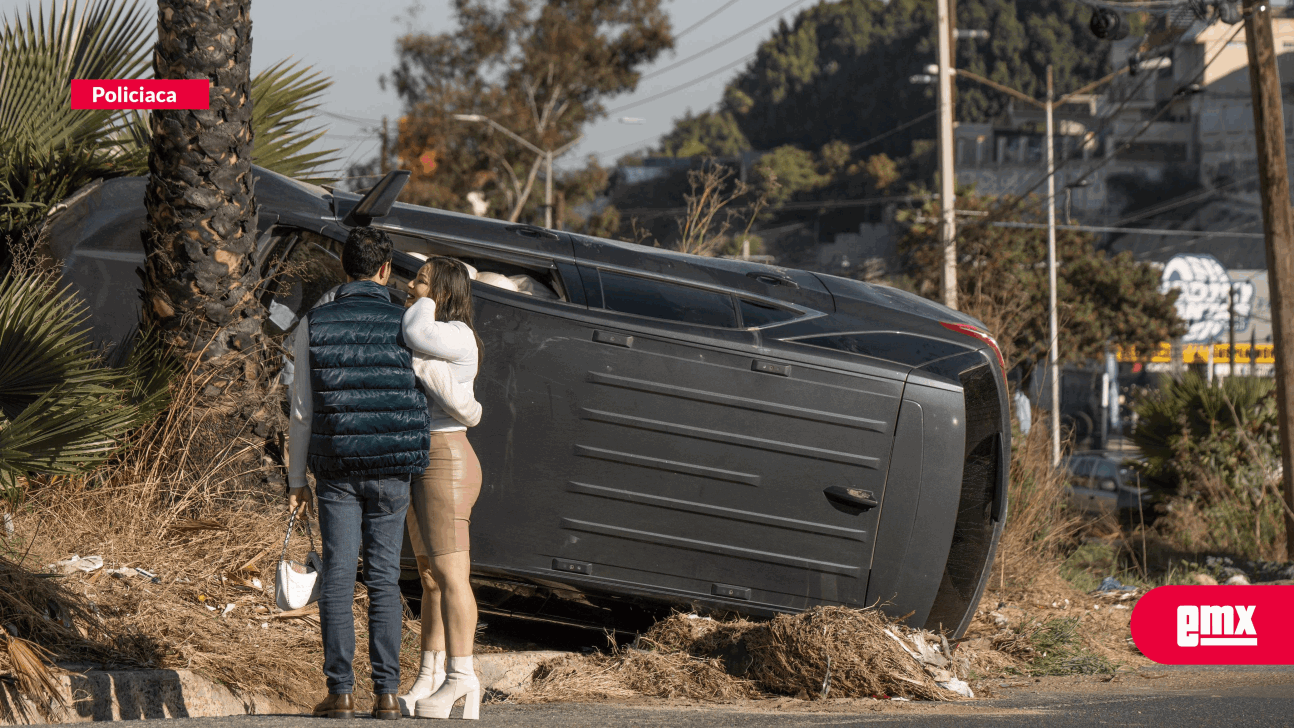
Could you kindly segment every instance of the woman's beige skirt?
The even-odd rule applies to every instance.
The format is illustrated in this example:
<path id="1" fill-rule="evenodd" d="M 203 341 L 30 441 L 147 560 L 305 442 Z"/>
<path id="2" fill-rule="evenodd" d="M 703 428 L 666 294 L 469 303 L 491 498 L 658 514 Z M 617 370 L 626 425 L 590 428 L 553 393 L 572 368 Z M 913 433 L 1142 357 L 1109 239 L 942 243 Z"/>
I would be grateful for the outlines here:
<path id="1" fill-rule="evenodd" d="M 471 510 L 479 495 L 482 479 L 480 463 L 466 436 L 466 431 L 431 433 L 430 464 L 423 474 L 414 477 L 411 484 L 411 504 L 407 514 L 407 526 L 412 546 L 418 556 L 437 556 L 470 550 L 469 528 Z"/>

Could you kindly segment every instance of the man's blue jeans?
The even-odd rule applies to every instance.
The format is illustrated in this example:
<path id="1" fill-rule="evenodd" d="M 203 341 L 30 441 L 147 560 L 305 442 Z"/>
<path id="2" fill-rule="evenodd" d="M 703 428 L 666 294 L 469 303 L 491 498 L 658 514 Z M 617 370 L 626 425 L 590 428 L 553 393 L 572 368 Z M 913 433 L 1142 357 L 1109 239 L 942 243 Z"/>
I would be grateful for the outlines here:
<path id="1" fill-rule="evenodd" d="M 398 584 L 400 555 L 406 511 L 410 501 L 409 476 L 317 478 L 320 528 L 323 542 L 323 586 L 319 602 L 324 652 L 324 672 L 330 694 L 353 693 L 354 684 L 353 662 L 355 647 L 353 604 L 359 549 L 363 546 L 364 564 L 363 581 L 368 591 L 369 650 L 375 694 L 397 693 L 400 681 L 399 657 L 402 625 L 402 608 Z"/>

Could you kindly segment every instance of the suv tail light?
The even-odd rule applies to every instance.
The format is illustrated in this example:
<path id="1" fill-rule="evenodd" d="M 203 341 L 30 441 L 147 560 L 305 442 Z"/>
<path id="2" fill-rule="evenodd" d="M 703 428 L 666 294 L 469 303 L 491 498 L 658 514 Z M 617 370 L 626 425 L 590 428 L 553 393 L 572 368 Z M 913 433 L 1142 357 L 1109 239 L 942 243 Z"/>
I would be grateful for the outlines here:
<path id="1" fill-rule="evenodd" d="M 997 343 L 993 337 L 987 332 L 977 327 L 971 325 L 965 324 L 945 322 L 941 322 L 941 325 L 950 330 L 972 337 L 989 346 L 994 353 L 1001 367 L 1003 376 L 1005 377 L 1006 371 L 1004 359 Z"/>

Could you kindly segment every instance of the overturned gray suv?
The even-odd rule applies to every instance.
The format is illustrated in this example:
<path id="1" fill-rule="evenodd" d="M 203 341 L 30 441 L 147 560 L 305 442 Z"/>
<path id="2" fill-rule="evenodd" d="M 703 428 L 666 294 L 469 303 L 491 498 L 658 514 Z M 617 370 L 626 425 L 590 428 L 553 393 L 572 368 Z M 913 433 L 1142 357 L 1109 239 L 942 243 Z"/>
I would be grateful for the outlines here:
<path id="1" fill-rule="evenodd" d="M 473 515 L 472 558 L 483 606 L 557 597 L 595 611 L 635 605 L 679 605 L 765 616 L 820 605 L 880 606 L 916 625 L 962 635 L 984 588 L 1006 513 L 1010 431 L 1002 362 L 982 323 L 891 287 L 743 261 L 702 257 L 394 202 L 408 173 L 392 173 L 363 197 L 302 183 L 257 168 L 260 232 L 256 262 L 266 277 L 267 333 L 285 335 L 321 294 L 343 279 L 338 257 L 350 226 L 369 223 L 390 233 L 398 247 L 391 287 L 397 300 L 426 255 L 456 256 L 479 270 L 473 291 L 485 362 L 475 385 L 485 416 L 468 434 L 484 468 L 484 486 Z M 91 185 L 66 202 L 52 220 L 51 246 L 66 276 L 90 304 L 95 335 L 105 342 L 124 338 L 137 322 L 144 178 L 121 178 Z"/>

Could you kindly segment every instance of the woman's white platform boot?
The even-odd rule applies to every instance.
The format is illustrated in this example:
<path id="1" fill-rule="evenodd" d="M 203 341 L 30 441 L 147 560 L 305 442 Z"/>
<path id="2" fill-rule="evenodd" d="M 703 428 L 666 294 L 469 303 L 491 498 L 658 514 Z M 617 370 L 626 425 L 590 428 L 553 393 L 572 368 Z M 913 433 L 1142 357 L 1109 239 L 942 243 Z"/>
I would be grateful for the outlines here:
<path id="1" fill-rule="evenodd" d="M 478 719 L 481 694 L 481 688 L 473 668 L 473 660 L 472 656 L 452 657 L 448 657 L 445 681 L 435 693 L 428 697 L 417 701 L 415 705 L 415 716 L 422 718 L 448 719 L 453 706 L 460 698 L 464 698 L 463 719 L 474 720 Z"/>
<path id="2" fill-rule="evenodd" d="M 403 716 L 412 716 L 416 702 L 433 694 L 439 689 L 446 679 L 445 663 L 446 659 L 446 651 L 422 651 L 421 665 L 418 677 L 413 684 L 407 694 L 396 696 Z"/>

